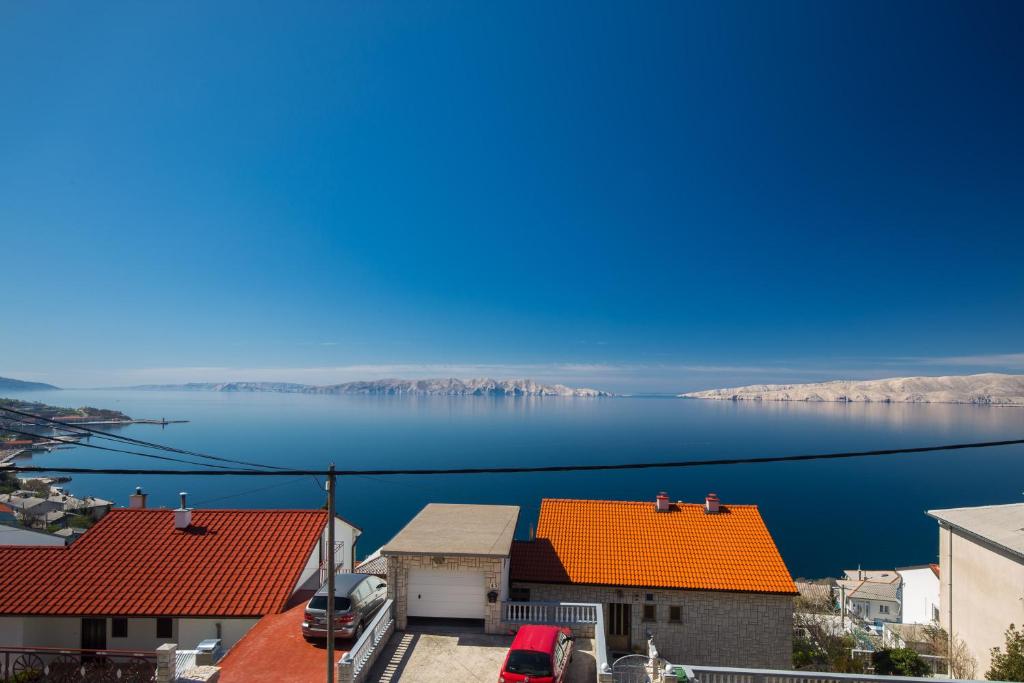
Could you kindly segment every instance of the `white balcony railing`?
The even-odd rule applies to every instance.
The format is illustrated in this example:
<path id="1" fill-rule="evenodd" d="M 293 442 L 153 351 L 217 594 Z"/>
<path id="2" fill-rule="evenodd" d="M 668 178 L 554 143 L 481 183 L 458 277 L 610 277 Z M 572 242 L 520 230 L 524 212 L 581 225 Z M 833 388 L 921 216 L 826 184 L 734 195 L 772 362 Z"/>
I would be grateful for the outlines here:
<path id="1" fill-rule="evenodd" d="M 357 683 L 363 680 L 385 644 L 393 633 L 395 624 L 394 615 L 394 602 L 389 599 L 383 605 L 350 651 L 344 654 L 338 663 L 338 681 L 352 681 Z"/>
<path id="2" fill-rule="evenodd" d="M 570 626 L 576 624 L 596 624 L 602 611 L 600 605 L 591 603 L 531 602 L 502 602 L 502 615 L 504 623 L 517 624 L 533 623 Z"/>
<path id="3" fill-rule="evenodd" d="M 936 680 L 932 678 L 921 678 L 864 674 L 852 674 L 825 672 L 755 669 L 722 667 L 674 665 L 669 668 L 677 672 L 684 672 L 688 681 L 700 683 L 888 683 L 911 682 L 919 683 Z M 957 683 L 969 683 L 964 681 Z"/>

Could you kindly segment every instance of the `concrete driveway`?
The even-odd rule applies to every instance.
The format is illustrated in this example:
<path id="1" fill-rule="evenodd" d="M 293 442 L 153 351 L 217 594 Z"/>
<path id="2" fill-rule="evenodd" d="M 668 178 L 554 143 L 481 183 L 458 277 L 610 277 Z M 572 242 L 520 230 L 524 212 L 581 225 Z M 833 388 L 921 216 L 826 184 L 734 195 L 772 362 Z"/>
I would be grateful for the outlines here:
<path id="1" fill-rule="evenodd" d="M 368 683 L 394 683 L 400 681 L 414 681 L 418 683 L 497 683 L 500 669 L 512 640 L 511 636 L 487 635 L 475 630 L 449 627 L 418 626 L 395 633 L 366 678 Z M 576 651 L 565 683 L 596 683 L 596 670 L 592 640 L 580 638 L 576 642 Z"/>

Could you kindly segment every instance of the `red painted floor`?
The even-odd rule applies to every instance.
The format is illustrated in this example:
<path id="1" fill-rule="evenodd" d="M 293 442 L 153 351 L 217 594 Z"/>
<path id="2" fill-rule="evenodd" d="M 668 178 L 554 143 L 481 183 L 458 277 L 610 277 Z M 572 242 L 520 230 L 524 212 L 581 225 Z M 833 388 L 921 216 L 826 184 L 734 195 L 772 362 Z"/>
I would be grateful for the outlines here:
<path id="1" fill-rule="evenodd" d="M 322 642 L 310 643 L 304 640 L 301 633 L 301 625 L 305 604 L 302 603 L 283 613 L 264 617 L 234 646 L 220 663 L 221 669 L 220 683 L 324 683 L 327 678 L 326 646 Z M 352 644 L 347 640 L 337 640 L 335 652 L 335 661 L 341 657 Z"/>

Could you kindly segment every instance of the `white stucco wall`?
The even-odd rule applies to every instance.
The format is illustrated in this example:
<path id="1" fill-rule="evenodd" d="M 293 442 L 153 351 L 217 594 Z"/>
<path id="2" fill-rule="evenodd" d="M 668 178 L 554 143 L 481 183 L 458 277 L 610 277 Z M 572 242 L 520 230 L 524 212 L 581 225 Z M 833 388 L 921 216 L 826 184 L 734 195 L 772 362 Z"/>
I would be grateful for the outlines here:
<path id="1" fill-rule="evenodd" d="M 354 548 L 360 532 L 349 524 L 339 519 L 335 519 L 335 537 L 336 549 L 335 560 L 339 573 L 351 572 L 353 568 L 352 563 Z M 320 587 L 319 570 L 321 558 L 326 556 L 323 549 L 327 547 L 327 533 L 326 526 L 318 544 L 311 553 L 296 585 L 295 590 L 303 589 L 314 590 Z"/>
<path id="2" fill-rule="evenodd" d="M 938 610 L 940 584 L 939 579 L 930 567 L 917 567 L 897 570 L 903 580 L 902 609 L 902 623 L 915 624 L 927 624 L 934 621 L 934 610 Z"/>
<path id="3" fill-rule="evenodd" d="M 964 642 L 978 662 L 977 678 L 982 678 L 991 665 L 990 648 L 997 647 L 1005 648 L 1005 631 L 1011 623 L 1018 625 L 1024 624 L 1024 559 L 999 548 L 975 539 L 940 523 L 940 625 Z"/>
<path id="4" fill-rule="evenodd" d="M 217 637 L 217 628 L 220 624 L 220 636 L 223 648 L 227 650 L 236 643 L 257 623 L 258 619 L 223 619 L 211 618 L 209 619 L 185 619 L 177 620 L 176 629 L 177 642 L 180 649 L 194 649 L 197 644 L 203 640 Z"/>
<path id="5" fill-rule="evenodd" d="M 23 646 L 23 617 L 0 617 L 0 646 Z"/>

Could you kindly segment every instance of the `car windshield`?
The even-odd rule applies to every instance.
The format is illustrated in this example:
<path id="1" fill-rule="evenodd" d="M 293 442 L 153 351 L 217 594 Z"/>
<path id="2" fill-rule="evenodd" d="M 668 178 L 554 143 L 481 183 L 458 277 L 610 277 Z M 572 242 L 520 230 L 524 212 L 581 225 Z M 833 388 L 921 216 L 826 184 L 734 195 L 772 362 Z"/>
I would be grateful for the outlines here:
<path id="1" fill-rule="evenodd" d="M 310 601 L 308 605 L 309 609 L 326 611 L 328 606 L 327 603 L 327 595 L 315 595 Z M 347 611 L 350 607 L 350 600 L 345 597 L 335 597 L 335 612 L 342 612 Z"/>
<path id="2" fill-rule="evenodd" d="M 549 655 L 541 652 L 522 650 L 514 650 L 510 652 L 506 668 L 507 673 L 514 673 L 531 676 L 552 676 L 552 671 Z"/>

